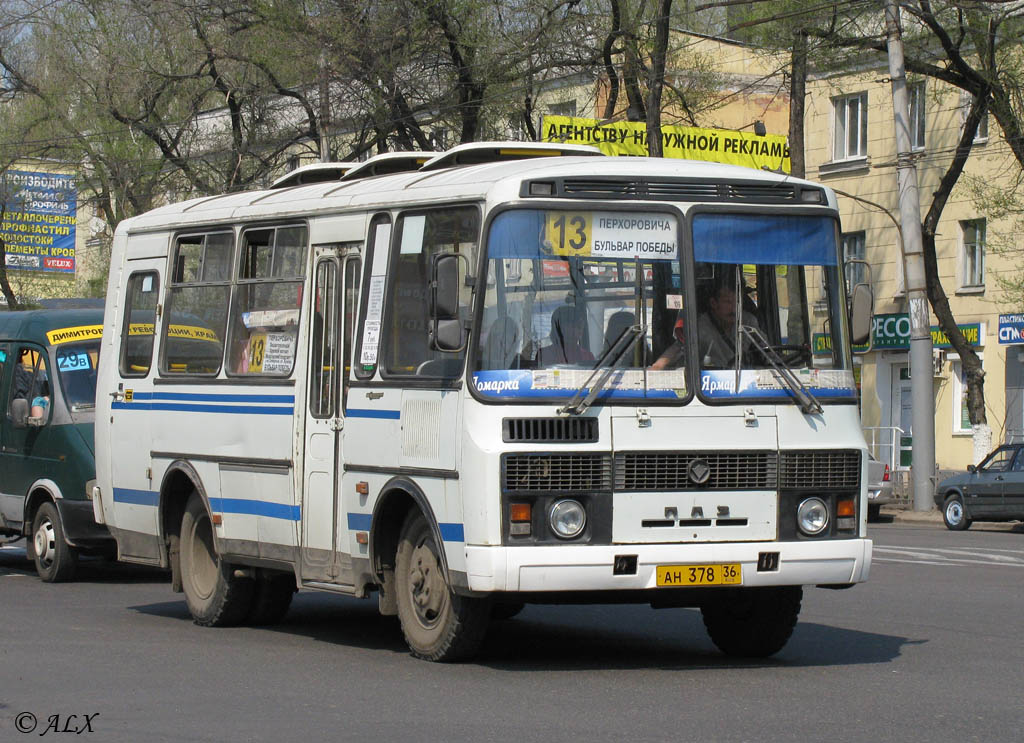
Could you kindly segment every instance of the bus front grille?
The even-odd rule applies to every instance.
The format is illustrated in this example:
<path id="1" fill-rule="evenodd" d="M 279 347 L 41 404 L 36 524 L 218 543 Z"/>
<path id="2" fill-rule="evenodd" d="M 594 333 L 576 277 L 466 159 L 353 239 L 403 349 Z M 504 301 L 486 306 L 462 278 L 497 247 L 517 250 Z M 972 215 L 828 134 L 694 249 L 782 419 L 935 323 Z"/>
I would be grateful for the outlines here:
<path id="1" fill-rule="evenodd" d="M 858 489 L 860 484 L 861 462 L 860 452 L 856 450 L 807 450 L 803 451 L 782 451 L 781 456 L 781 479 L 780 488 L 785 489 L 807 489 L 818 490 L 841 489 Z"/>
<path id="2" fill-rule="evenodd" d="M 604 453 L 581 453 L 563 454 L 541 453 L 505 454 L 502 458 L 502 487 L 505 492 L 582 492 L 609 491 L 611 487 L 611 457 Z"/>
<path id="3" fill-rule="evenodd" d="M 590 443 L 598 441 L 598 419 L 594 417 L 573 417 L 571 418 L 505 418 L 502 422 L 503 441 L 519 443 Z"/>
<path id="4" fill-rule="evenodd" d="M 744 451 L 740 452 L 618 452 L 615 457 L 615 491 L 733 490 L 774 490 L 777 486 L 777 454 L 772 451 Z"/>

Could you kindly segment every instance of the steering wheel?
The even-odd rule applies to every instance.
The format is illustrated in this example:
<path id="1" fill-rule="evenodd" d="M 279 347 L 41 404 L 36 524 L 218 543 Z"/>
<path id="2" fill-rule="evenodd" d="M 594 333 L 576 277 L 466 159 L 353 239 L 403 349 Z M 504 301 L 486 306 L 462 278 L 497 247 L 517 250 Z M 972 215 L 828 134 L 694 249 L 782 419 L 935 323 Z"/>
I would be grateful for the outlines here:
<path id="1" fill-rule="evenodd" d="M 769 347 L 778 355 L 786 366 L 791 366 L 802 360 L 809 366 L 812 362 L 812 354 L 810 346 L 805 344 L 780 344 Z"/>

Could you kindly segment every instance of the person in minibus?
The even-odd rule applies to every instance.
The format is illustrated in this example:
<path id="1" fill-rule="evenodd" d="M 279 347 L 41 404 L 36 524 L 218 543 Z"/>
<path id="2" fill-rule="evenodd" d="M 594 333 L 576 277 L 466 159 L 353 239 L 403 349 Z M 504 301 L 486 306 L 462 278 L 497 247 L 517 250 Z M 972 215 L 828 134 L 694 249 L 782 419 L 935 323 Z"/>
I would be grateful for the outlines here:
<path id="1" fill-rule="evenodd" d="M 540 367 L 560 364 L 576 364 L 594 361 L 594 356 L 587 347 L 586 334 L 586 315 L 584 310 L 570 305 L 563 305 L 556 308 L 552 315 L 550 335 L 551 344 L 540 347 L 538 359 Z"/>

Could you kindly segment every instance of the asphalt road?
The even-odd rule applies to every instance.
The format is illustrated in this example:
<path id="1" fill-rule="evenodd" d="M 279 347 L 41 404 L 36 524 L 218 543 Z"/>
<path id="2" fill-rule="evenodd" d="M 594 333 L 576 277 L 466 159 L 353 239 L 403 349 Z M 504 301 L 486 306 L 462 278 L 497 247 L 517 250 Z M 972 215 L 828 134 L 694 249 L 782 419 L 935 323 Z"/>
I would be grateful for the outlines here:
<path id="1" fill-rule="evenodd" d="M 774 659 L 755 663 L 726 659 L 707 640 L 698 611 L 653 610 L 646 606 L 528 607 L 517 619 L 494 624 L 480 660 L 464 665 L 433 665 L 408 656 L 396 620 L 379 618 L 374 603 L 309 592 L 300 593 L 284 623 L 275 628 L 203 629 L 192 624 L 180 595 L 171 594 L 161 572 L 92 562 L 74 584 L 48 585 L 39 582 L 17 548 L 0 549 L 0 605 L 5 621 L 0 643 L 0 742 L 56 737 L 53 728 L 83 731 L 79 740 L 108 741 L 544 741 L 559 740 L 602 741 L 1019 741 L 1024 725 L 1024 530 L 986 530 L 982 524 L 959 534 L 934 525 L 885 524 L 871 527 L 876 546 L 871 581 L 848 591 L 806 590 L 801 621 L 788 645 Z M 33 718 L 37 721 L 32 734 L 18 734 L 16 720 L 27 729 Z"/>

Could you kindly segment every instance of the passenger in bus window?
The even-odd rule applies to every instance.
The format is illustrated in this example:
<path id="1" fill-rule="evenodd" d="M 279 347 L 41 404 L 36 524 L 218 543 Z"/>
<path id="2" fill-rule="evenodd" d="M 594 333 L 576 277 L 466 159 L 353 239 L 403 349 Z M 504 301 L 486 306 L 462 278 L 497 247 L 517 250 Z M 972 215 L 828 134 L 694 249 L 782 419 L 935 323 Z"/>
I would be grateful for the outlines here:
<path id="1" fill-rule="evenodd" d="M 679 368 L 685 364 L 685 335 L 684 310 L 679 308 L 673 327 L 673 340 L 658 359 L 651 365 L 651 369 L 658 370 Z"/>
<path id="2" fill-rule="evenodd" d="M 699 357 L 704 368 L 728 368 L 735 364 L 736 348 L 737 318 L 736 314 L 737 298 L 734 284 L 728 281 L 724 281 L 716 285 L 708 301 L 706 310 L 699 315 L 697 328 Z M 743 324 L 759 329 L 759 325 L 754 315 L 744 310 L 742 314 Z M 742 341 L 744 356 L 749 359 L 750 341 L 745 335 Z"/>
<path id="3" fill-rule="evenodd" d="M 595 361 L 594 357 L 587 347 L 586 331 L 587 327 L 585 310 L 569 305 L 562 305 L 555 309 L 551 319 L 550 344 L 541 347 L 539 353 L 539 365 L 544 366 L 559 364 L 571 364 Z"/>
<path id="4" fill-rule="evenodd" d="M 507 317 L 502 317 L 495 320 L 489 331 L 484 350 L 484 369 L 515 369 L 520 367 L 520 344 L 522 334 L 520 324 L 511 318 Z"/>

